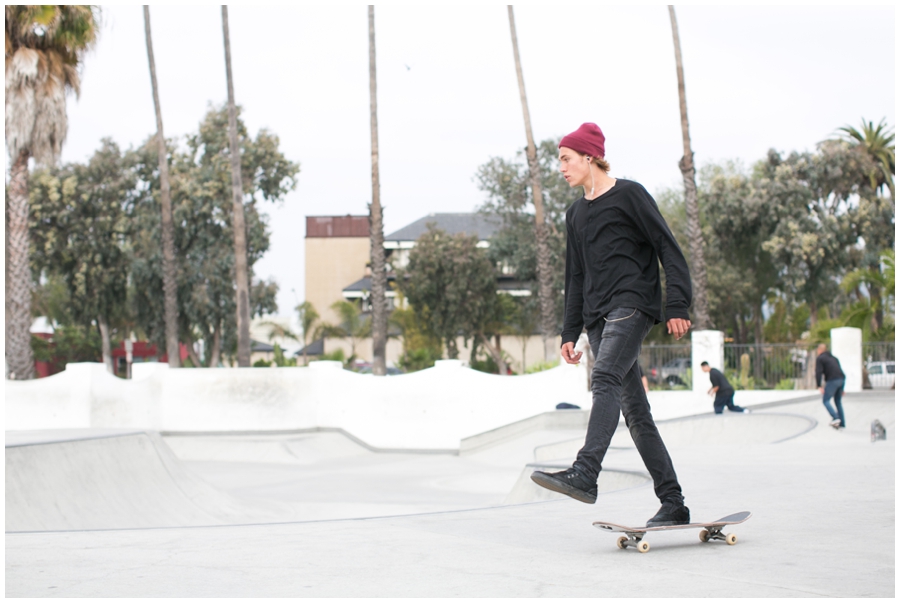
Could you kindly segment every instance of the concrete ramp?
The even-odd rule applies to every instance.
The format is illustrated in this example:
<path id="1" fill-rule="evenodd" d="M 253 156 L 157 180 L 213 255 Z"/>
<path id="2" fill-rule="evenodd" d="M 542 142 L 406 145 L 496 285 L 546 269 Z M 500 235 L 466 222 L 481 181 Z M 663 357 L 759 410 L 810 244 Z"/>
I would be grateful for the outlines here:
<path id="1" fill-rule="evenodd" d="M 286 509 L 268 501 L 252 504 L 217 490 L 187 470 L 155 431 L 83 434 L 77 439 L 56 440 L 46 436 L 31 439 L 18 434 L 17 441 L 6 443 L 5 486 L 6 532 L 29 531 L 103 529 L 215 525 L 269 521 L 285 516 Z"/>
<path id="2" fill-rule="evenodd" d="M 731 413 L 720 415 L 707 415 L 657 422 L 658 429 L 667 447 L 704 446 L 765 444 L 782 442 L 806 434 L 818 424 L 812 417 L 798 414 L 760 412 L 748 414 Z M 584 442 L 584 436 L 573 439 L 535 447 L 535 461 L 573 461 Z M 619 426 L 611 442 L 611 450 L 622 449 L 633 449 L 635 445 L 623 421 Z"/>
<path id="3" fill-rule="evenodd" d="M 359 456 L 375 454 L 340 431 L 311 431 L 286 434 L 251 434 L 243 435 L 221 434 L 163 434 L 165 441 L 178 458 L 185 461 L 211 461 L 241 463 L 299 464 L 310 465 Z"/>
<path id="4" fill-rule="evenodd" d="M 522 471 L 518 479 L 504 501 L 504 504 L 517 504 L 562 499 L 566 499 L 566 496 L 543 488 L 534 483 L 530 477 L 533 471 L 538 470 L 551 472 L 560 471 L 568 468 L 571 464 L 555 463 L 533 463 L 526 466 Z M 624 471 L 613 469 L 603 469 L 598 478 L 598 495 L 633 488 L 653 482 L 648 474 L 634 471 Z"/>

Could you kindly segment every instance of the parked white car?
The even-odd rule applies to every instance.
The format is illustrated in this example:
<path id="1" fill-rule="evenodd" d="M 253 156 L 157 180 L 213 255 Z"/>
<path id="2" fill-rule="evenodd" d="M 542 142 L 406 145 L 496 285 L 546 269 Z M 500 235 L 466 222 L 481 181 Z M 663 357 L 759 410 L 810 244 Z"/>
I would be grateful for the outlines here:
<path id="1" fill-rule="evenodd" d="M 873 389 L 890 389 L 894 386 L 895 380 L 895 361 L 874 361 L 867 363 L 867 368 L 869 379 Z"/>

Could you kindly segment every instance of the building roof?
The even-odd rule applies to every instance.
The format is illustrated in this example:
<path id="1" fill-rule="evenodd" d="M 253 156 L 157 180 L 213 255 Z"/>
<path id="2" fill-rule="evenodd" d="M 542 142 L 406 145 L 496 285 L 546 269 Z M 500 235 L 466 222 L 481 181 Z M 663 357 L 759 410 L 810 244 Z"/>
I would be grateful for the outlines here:
<path id="1" fill-rule="evenodd" d="M 384 237 L 385 241 L 415 241 L 426 232 L 430 223 L 434 223 L 436 227 L 451 235 L 462 233 L 469 235 L 477 235 L 479 241 L 487 240 L 500 229 L 501 223 L 499 219 L 485 216 L 479 213 L 432 213 Z"/>
<path id="2" fill-rule="evenodd" d="M 251 339 L 251 352 L 266 352 L 270 353 L 274 351 L 274 346 L 267 343 L 254 340 Z"/>
<path id="3" fill-rule="evenodd" d="M 365 276 L 359 280 L 345 287 L 342 291 L 343 295 L 346 299 L 362 297 L 367 297 L 368 293 L 372 291 L 372 280 L 370 276 Z M 395 276 L 390 273 L 387 277 L 388 287 L 385 293 L 385 297 L 396 297 L 396 292 L 392 289 L 389 284 L 395 281 Z"/>
<path id="4" fill-rule="evenodd" d="M 369 215 L 355 216 L 350 214 L 345 216 L 306 216 L 306 238 L 356 237 L 369 237 Z"/>
<path id="5" fill-rule="evenodd" d="M 518 280 L 513 277 L 505 275 L 498 275 L 496 278 L 498 293 L 506 293 L 515 296 L 531 296 L 531 283 Z M 342 292 L 345 299 L 360 298 L 366 298 L 371 291 L 372 287 L 371 277 L 367 276 L 343 288 Z M 385 293 L 385 297 L 396 297 L 396 292 L 389 286 Z M 388 275 L 388 283 L 392 283 L 396 280 L 394 275 Z"/>
<path id="6" fill-rule="evenodd" d="M 324 354 L 324 338 L 315 341 L 295 352 L 293 355 L 299 357 L 303 356 L 305 350 L 306 356 L 319 356 Z"/>

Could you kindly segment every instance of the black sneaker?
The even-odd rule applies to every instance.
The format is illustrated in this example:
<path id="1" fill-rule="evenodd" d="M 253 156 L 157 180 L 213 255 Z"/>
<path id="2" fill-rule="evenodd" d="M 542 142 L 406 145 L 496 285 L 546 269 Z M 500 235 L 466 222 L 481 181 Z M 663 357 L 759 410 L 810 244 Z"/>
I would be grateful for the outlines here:
<path id="1" fill-rule="evenodd" d="M 648 520 L 646 527 L 652 527 L 682 525 L 690 523 L 690 513 L 688 508 L 681 502 L 677 502 L 665 500 L 660 509 L 655 516 Z"/>
<path id="2" fill-rule="evenodd" d="M 535 470 L 530 477 L 533 481 L 544 488 L 570 496 L 576 500 L 589 504 L 595 504 L 597 496 L 597 483 L 585 477 L 574 468 L 570 468 L 560 472 L 550 473 Z"/>

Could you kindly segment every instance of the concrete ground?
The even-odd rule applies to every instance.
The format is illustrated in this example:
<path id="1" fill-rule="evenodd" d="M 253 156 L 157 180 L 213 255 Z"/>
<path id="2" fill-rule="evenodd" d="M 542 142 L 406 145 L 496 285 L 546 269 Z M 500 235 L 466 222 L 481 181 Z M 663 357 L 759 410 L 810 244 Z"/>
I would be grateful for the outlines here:
<path id="1" fill-rule="evenodd" d="M 135 456 L 96 456 L 109 472 L 84 476 L 94 488 L 77 479 L 30 479 L 97 444 L 70 443 L 55 452 L 44 444 L 45 466 L 22 445 L 40 437 L 7 432 L 6 596 L 640 596 L 891 597 L 895 595 L 894 392 L 868 392 L 846 396 L 847 430 L 833 431 L 820 401 L 803 401 L 762 409 L 748 415 L 703 416 L 660 422 L 695 522 L 746 510 L 754 514 L 746 523 L 732 527 L 739 544 L 700 543 L 695 529 L 648 534 L 650 553 L 616 549 L 615 536 L 592 528 L 593 520 L 642 525 L 659 507 L 639 457 L 624 434 L 617 434 L 606 460 L 597 505 L 587 505 L 529 488 L 530 467 L 570 463 L 582 434 L 573 429 L 539 429 L 469 455 L 374 454 L 335 434 L 225 438 L 170 436 L 161 441 L 144 433 L 111 437 Z M 110 490 L 128 474 L 129 457 L 157 480 L 133 501 L 127 491 Z M 23 505 L 38 496 L 54 497 L 53 483 L 64 484 L 67 493 L 50 504 Z M 159 510 L 153 521 L 124 512 L 144 502 Z M 871 442 L 870 423 L 877 418 L 887 427 L 888 440 Z M 64 439 L 58 434 L 43 434 L 43 440 Z M 113 503 L 96 495 L 112 491 Z M 88 512 L 109 503 L 109 512 Z"/>

